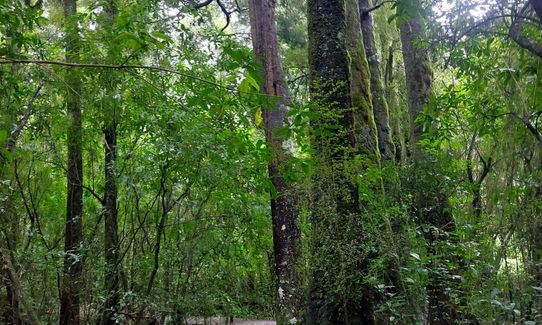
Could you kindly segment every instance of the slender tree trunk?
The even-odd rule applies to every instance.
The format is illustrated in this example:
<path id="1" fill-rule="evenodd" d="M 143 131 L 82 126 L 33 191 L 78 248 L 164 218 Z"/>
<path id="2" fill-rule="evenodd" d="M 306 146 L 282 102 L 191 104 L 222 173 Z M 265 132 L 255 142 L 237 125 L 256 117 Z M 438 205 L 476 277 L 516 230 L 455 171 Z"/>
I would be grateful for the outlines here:
<path id="1" fill-rule="evenodd" d="M 105 139 L 105 204 L 104 210 L 105 224 L 104 242 L 105 252 L 105 281 L 106 299 L 104 307 L 104 312 L 102 324 L 115 324 L 114 314 L 117 310 L 119 301 L 119 247 L 117 217 L 117 189 L 115 168 L 116 152 L 116 123 L 113 119 L 111 126 L 110 124 L 104 131 Z"/>
<path id="2" fill-rule="evenodd" d="M 80 297 L 82 281 L 81 247 L 83 243 L 82 232 L 83 203 L 82 190 L 83 179 L 82 146 L 82 133 L 80 93 L 81 87 L 80 81 L 76 71 L 67 69 L 65 77 L 66 91 L 66 104 L 68 121 L 67 144 L 68 158 L 67 165 L 67 212 L 66 217 L 64 271 L 62 287 L 60 297 L 60 325 L 80 325 Z M 79 40 L 77 23 L 75 16 L 77 12 L 76 5 L 76 0 L 63 0 L 65 22 L 66 62 L 77 62 L 79 58 Z"/>
<path id="3" fill-rule="evenodd" d="M 359 0 L 361 27 L 363 37 L 364 47 L 369 66 L 372 98 L 372 102 L 374 117 L 376 123 L 378 139 L 378 145 L 382 160 L 393 160 L 395 157 L 395 146 L 392 137 L 389 122 L 389 113 L 388 104 L 386 100 L 384 87 L 381 69 L 381 65 L 375 42 L 374 27 L 372 15 L 369 11 L 373 4 L 371 0 Z"/>
<path id="4" fill-rule="evenodd" d="M 409 104 L 409 115 L 411 127 L 410 145 L 411 155 L 414 166 L 412 188 L 414 193 L 413 203 L 413 212 L 421 223 L 428 225 L 430 230 L 425 234 L 428 245 L 428 253 L 432 261 L 427 290 L 428 298 L 428 320 L 430 324 L 455 324 L 458 318 L 456 307 L 449 294 L 450 276 L 450 270 L 446 264 L 446 257 L 438 257 L 448 253 L 440 251 L 441 243 L 448 239 L 447 234 L 455 231 L 455 223 L 448 206 L 448 194 L 444 182 L 439 176 L 438 167 L 434 158 L 423 152 L 419 141 L 423 139 L 423 125 L 417 119 L 430 98 L 432 92 L 433 78 L 429 57 L 426 49 L 419 46 L 418 40 L 424 37 L 424 30 L 421 24 L 419 0 L 405 0 L 403 4 L 409 10 L 404 13 L 409 18 L 402 23 L 400 28 L 406 77 L 406 82 Z M 427 176 L 432 171 L 434 176 Z"/>
<path id="5" fill-rule="evenodd" d="M 117 311 L 120 297 L 119 274 L 120 263 L 119 256 L 118 221 L 117 220 L 117 178 L 115 165 L 117 152 L 117 102 L 114 100 L 110 100 L 105 110 L 104 146 L 105 154 L 105 190 L 104 221 L 105 225 L 104 234 L 105 262 L 105 279 L 106 300 L 104 306 L 104 311 L 102 320 L 102 324 L 107 325 L 116 323 L 114 316 Z M 112 28 L 117 14 L 117 9 L 115 0 L 110 0 L 106 6 L 107 24 L 106 28 Z M 108 79 L 106 83 L 109 87 L 108 91 L 111 99 L 113 91 L 116 89 L 113 73 L 107 75 Z M 110 61 L 118 55 L 115 53 L 109 53 Z"/>
<path id="6" fill-rule="evenodd" d="M 396 49 L 395 41 L 393 41 L 388 49 L 388 54 L 385 71 L 385 79 L 384 81 L 386 97 L 388 104 L 390 121 L 393 137 L 393 141 L 395 148 L 395 161 L 402 164 L 407 156 L 405 133 L 402 125 L 403 109 L 402 105 L 399 104 L 398 95 L 397 84 L 394 79 L 394 53 Z"/>
<path id="7" fill-rule="evenodd" d="M 263 119 L 267 145 L 271 153 L 268 165 L 268 173 L 276 193 L 271 195 L 271 206 L 274 248 L 274 271 L 276 279 L 278 298 L 279 324 L 286 324 L 298 321 L 301 304 L 300 300 L 302 295 L 298 288 L 299 282 L 296 268 L 299 252 L 300 229 L 297 224 L 298 214 L 296 187 L 295 183 L 286 181 L 284 174 L 287 168 L 286 164 L 291 155 L 286 148 L 286 139 L 275 134 L 277 130 L 284 127 L 287 116 L 288 91 L 282 69 L 277 38 L 274 8 L 274 0 L 249 0 L 249 4 L 253 50 L 258 62 L 261 66 L 263 78 L 262 92 L 269 96 L 263 111 Z"/>
<path id="8" fill-rule="evenodd" d="M 359 198 L 360 187 L 357 179 L 366 167 L 379 165 L 379 153 L 372 107 L 368 65 L 363 47 L 357 0 L 308 0 L 309 61 L 311 98 L 315 105 L 312 126 L 313 145 L 316 149 L 314 168 L 311 213 L 311 268 L 307 317 L 307 324 L 374 324 L 373 293 L 368 286 L 363 284 L 370 258 L 364 250 L 365 239 L 362 221 L 362 210 Z M 363 184 L 363 192 L 371 189 L 368 178 Z"/>
<path id="9" fill-rule="evenodd" d="M 414 157 L 414 160 L 418 160 L 418 156 L 422 155 L 419 143 L 423 135 L 423 127 L 422 123 L 416 120 L 425 106 L 428 102 L 432 92 L 433 75 L 428 54 L 426 49 L 421 47 L 416 46 L 417 40 L 425 35 L 420 20 L 420 14 L 416 11 L 419 7 L 418 0 L 405 0 L 405 5 L 417 9 L 407 12 L 410 16 L 408 20 L 402 23 L 400 29 L 405 69 L 407 91 L 408 95 L 408 102 L 409 116 L 411 128 L 411 140 L 410 138 L 411 151 Z"/>

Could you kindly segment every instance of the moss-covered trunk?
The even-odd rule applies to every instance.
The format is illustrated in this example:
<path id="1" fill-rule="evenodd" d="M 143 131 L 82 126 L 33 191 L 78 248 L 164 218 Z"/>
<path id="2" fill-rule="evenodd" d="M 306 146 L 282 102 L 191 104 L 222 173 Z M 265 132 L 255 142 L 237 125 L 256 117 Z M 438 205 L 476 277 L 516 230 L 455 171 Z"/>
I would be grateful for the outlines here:
<path id="1" fill-rule="evenodd" d="M 378 136 L 378 145 L 382 160 L 393 160 L 395 156 L 395 147 L 393 143 L 389 122 L 389 115 L 388 104 L 386 100 L 381 68 L 380 60 L 376 45 L 374 31 L 374 27 L 372 15 L 369 11 L 373 4 L 371 0 L 359 0 L 361 25 L 364 45 L 366 55 L 369 65 L 373 112 L 377 128 Z"/>
<path id="2" fill-rule="evenodd" d="M 356 0 L 308 0 L 309 59 L 311 86 L 311 96 L 314 106 L 315 117 L 312 122 L 312 141 L 316 150 L 313 181 L 311 212 L 311 268 L 307 320 L 308 324 L 374 324 L 372 296 L 372 290 L 363 282 L 369 263 L 368 254 L 365 250 L 365 238 L 362 217 L 363 205 L 359 199 L 360 190 L 366 191 L 372 187 L 366 181 L 360 184 L 360 176 L 365 168 L 379 165 L 379 154 L 371 101 L 369 71 L 362 40 L 359 17 L 359 7 Z"/>

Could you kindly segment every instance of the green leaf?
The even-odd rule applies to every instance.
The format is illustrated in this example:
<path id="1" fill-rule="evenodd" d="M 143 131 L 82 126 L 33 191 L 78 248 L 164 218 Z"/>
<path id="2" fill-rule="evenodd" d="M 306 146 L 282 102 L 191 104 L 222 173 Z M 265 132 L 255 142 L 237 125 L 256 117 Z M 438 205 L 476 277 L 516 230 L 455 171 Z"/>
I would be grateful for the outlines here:
<path id="1" fill-rule="evenodd" d="M 145 43 L 135 35 L 130 33 L 122 33 L 116 37 L 115 42 L 118 42 L 129 48 L 134 49 L 139 49 L 144 46 Z"/>

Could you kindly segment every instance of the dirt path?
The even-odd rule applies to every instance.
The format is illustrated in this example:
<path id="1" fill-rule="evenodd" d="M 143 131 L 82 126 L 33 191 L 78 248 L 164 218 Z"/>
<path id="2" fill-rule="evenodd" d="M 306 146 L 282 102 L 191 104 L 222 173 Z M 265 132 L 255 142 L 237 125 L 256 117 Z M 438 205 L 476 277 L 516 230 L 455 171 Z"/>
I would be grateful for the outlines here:
<path id="1" fill-rule="evenodd" d="M 276 325 L 276 322 L 271 320 L 233 320 L 235 321 L 231 324 L 234 325 Z"/>
<path id="2" fill-rule="evenodd" d="M 235 319 L 231 323 L 227 318 L 219 317 L 210 317 L 205 319 L 201 317 L 196 317 L 187 319 L 186 325 L 276 325 L 276 321 L 270 320 L 253 320 L 239 319 Z"/>

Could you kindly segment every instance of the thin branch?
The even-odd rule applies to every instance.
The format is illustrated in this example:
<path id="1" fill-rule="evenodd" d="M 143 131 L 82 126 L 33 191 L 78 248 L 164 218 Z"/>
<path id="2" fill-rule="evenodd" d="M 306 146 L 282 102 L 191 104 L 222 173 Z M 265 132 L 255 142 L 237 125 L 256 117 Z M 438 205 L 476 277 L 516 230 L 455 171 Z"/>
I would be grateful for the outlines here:
<path id="1" fill-rule="evenodd" d="M 393 3 L 396 1 L 392 0 L 385 0 L 387 1 L 383 1 L 377 4 L 372 7 L 365 9 L 366 8 L 361 8 L 361 14 L 362 18 L 366 16 L 371 12 L 378 9 L 387 3 Z"/>
<path id="2" fill-rule="evenodd" d="M 15 128 L 12 131 L 6 145 L 8 152 L 12 152 L 15 148 L 16 143 L 22 131 L 27 124 L 30 118 L 33 113 L 33 104 L 44 84 L 44 81 L 41 81 L 35 89 L 27 102 L 25 111 L 22 117 Z"/>
<path id="3" fill-rule="evenodd" d="M 216 0 L 216 1 L 219 6 L 221 10 L 224 14 L 226 18 L 226 23 L 224 27 L 222 28 L 220 32 L 222 33 L 228 27 L 230 23 L 230 17 L 231 13 L 235 12 L 236 10 L 229 12 L 231 11 L 228 11 L 224 4 L 223 4 L 221 0 Z"/>
<path id="4" fill-rule="evenodd" d="M 193 8 L 196 10 L 200 9 L 212 3 L 214 1 L 212 0 L 206 0 L 206 1 L 194 5 Z"/>
<path id="5" fill-rule="evenodd" d="M 530 131 L 537 141 L 538 145 L 542 145 L 542 137 L 539 131 L 538 130 L 531 122 L 527 117 L 524 118 L 518 115 L 517 113 L 513 112 L 509 112 L 506 114 L 513 116 L 522 121 L 529 131 Z"/>
<path id="6" fill-rule="evenodd" d="M 221 84 L 193 75 L 168 68 L 159 66 L 142 65 L 108 64 L 86 63 L 80 63 L 45 60 L 29 60 L 5 58 L 0 58 L 0 65 L 15 64 L 30 64 L 41 65 L 62 66 L 72 68 L 100 68 L 109 69 L 126 70 L 128 73 L 130 69 L 141 70 L 146 70 L 157 71 L 177 75 L 185 78 L 195 80 L 210 85 L 218 87 L 233 93 L 241 93 L 249 95 L 254 95 L 272 98 L 277 97 L 258 92 L 250 92 L 238 90 L 234 87 L 221 85 Z M 230 15 L 233 12 L 229 12 Z"/>
<path id="7" fill-rule="evenodd" d="M 91 188 L 90 187 L 83 184 L 82 187 L 82 188 L 86 190 L 94 197 L 99 201 L 102 206 L 106 205 L 105 204 L 105 200 L 101 197 Z"/>
<path id="8" fill-rule="evenodd" d="M 4 58 L 0 60 L 0 65 L 13 64 L 25 64 L 48 65 L 64 66 L 74 68 L 97 68 L 116 69 L 120 70 L 127 69 L 140 69 L 164 72 L 173 74 L 198 81 L 225 89 L 231 91 L 236 91 L 233 87 L 224 86 L 220 84 L 189 74 L 168 68 L 159 66 L 139 65 L 129 65 L 123 64 L 119 65 L 111 64 L 80 63 L 45 60 L 30 60 L 16 59 Z"/>

